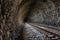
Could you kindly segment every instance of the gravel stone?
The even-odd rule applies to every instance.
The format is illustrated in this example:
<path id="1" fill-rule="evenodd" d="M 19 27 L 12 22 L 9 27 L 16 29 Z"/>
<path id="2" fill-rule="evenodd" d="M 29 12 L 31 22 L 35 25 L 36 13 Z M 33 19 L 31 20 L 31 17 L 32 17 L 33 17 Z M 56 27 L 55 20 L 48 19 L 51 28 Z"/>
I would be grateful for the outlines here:
<path id="1" fill-rule="evenodd" d="M 38 31 L 28 24 L 25 24 L 24 31 L 24 39 L 27 40 L 48 40 L 48 38 L 43 34 Z"/>

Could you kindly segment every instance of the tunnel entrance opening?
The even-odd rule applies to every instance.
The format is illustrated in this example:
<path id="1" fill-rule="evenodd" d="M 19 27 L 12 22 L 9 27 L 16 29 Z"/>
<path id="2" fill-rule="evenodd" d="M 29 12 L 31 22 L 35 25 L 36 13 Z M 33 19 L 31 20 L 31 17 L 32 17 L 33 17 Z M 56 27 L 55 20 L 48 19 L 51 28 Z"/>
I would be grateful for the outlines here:
<path id="1" fill-rule="evenodd" d="M 27 22 L 28 18 L 26 17 L 24 20 L 24 22 Z"/>
<path id="2" fill-rule="evenodd" d="M 30 14 L 31 9 L 27 14 L 24 20 L 24 22 L 28 22 L 29 19 L 28 18 Z"/>
<path id="3" fill-rule="evenodd" d="M 25 20 L 24 18 L 24 22 L 29 22 L 29 17 L 31 13 L 31 12 L 34 8 L 34 7 L 36 4 L 37 3 L 36 0 L 34 0 L 31 4 L 29 10 L 26 15 Z"/>

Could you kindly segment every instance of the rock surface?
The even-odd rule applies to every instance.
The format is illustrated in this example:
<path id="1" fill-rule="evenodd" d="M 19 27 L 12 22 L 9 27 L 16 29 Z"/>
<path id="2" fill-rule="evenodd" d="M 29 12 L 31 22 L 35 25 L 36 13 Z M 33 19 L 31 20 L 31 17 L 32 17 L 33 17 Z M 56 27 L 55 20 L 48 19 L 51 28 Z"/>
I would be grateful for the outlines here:
<path id="1" fill-rule="evenodd" d="M 44 24 L 50 25 L 58 27 L 60 26 L 60 4 L 59 0 L 47 0 L 43 1 L 45 0 L 40 1 L 42 0 L 37 0 L 35 5 L 32 9 L 32 10 L 29 15 L 28 18 L 28 20 L 26 21 L 31 22 L 36 22 Z"/>

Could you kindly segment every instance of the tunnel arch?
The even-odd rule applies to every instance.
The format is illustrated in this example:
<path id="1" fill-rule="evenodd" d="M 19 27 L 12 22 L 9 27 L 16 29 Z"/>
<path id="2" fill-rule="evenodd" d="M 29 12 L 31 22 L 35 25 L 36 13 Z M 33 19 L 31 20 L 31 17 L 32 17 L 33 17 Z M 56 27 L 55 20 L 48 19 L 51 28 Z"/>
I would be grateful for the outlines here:
<path id="1" fill-rule="evenodd" d="M 43 13 L 40 11 L 42 14 L 45 14 L 43 15 L 45 18 L 41 18 L 44 19 L 45 21 L 43 21 L 44 24 L 50 24 L 50 25 L 53 25 L 55 27 L 55 25 L 57 25 L 56 27 L 58 27 L 59 26 L 60 27 L 60 1 L 59 0 L 48 0 L 49 2 L 46 3 L 46 1 L 43 1 L 43 0 L 0 0 L 0 11 L 1 13 L 0 13 L 0 29 L 1 31 L 0 32 L 3 33 L 1 34 L 2 35 L 1 38 L 5 39 L 5 40 L 10 40 L 10 39 L 15 40 L 15 37 L 16 39 L 19 39 L 20 36 L 19 35 L 20 35 L 20 30 L 21 30 L 21 27 L 24 26 L 22 25 L 23 23 L 29 20 L 33 22 L 35 20 L 37 19 L 33 16 L 34 18 L 31 19 L 34 19 L 34 20 L 32 20 L 30 19 L 31 16 L 29 17 L 30 14 L 33 15 L 31 14 L 31 11 L 33 11 L 34 8 L 36 3 L 37 4 L 38 3 L 39 4 L 38 2 L 40 2 L 40 3 L 45 3 L 46 5 L 45 7 L 46 7 L 46 9 L 43 8 L 44 9 L 44 12 Z M 38 17 L 37 20 L 38 22 L 42 22 L 42 20 L 39 19 L 42 16 L 38 14 L 38 16 L 36 15 Z M 47 7 L 48 5 L 51 6 L 53 4 L 53 8 L 51 8 L 51 10 L 49 9 L 50 7 L 49 8 Z M 49 16 L 53 14 L 53 17 Z M 35 15 L 36 11 L 34 12 Z M 47 11 L 47 13 L 44 13 L 45 12 Z M 16 35 L 18 38 L 16 38 Z M 52 9 L 54 9 L 53 11 Z M 52 11 L 51 13 L 50 11 Z M 8 33 L 10 33 L 9 35 Z M 40 6 L 42 6 L 40 5 Z M 45 11 L 45 10 L 47 10 Z M 45 19 L 45 18 L 47 18 Z M 52 18 L 54 18 L 52 19 Z M 12 35 L 10 36 L 10 35 Z M 6 36 L 4 37 L 4 36 Z M 38 2 L 37 1 L 38 1 Z M 36 2 L 37 2 L 37 3 Z M 51 2 L 51 3 L 50 3 Z M 50 4 L 49 3 L 50 3 Z M 51 5 L 50 4 L 51 4 Z M 42 8 L 42 7 L 41 7 Z M 39 9 L 39 8 L 38 9 Z M 55 8 L 55 9 L 54 9 Z M 42 11 L 43 11 L 43 10 Z M 39 13 L 39 12 L 38 12 Z M 50 13 L 49 13 L 50 12 Z M 55 12 L 55 13 L 54 12 Z M 44 16 L 45 15 L 45 16 Z M 39 16 L 39 17 L 38 16 Z M 29 18 L 29 19 L 28 18 Z M 50 20 L 50 21 L 49 20 Z M 52 20 L 52 21 L 51 20 Z M 22 25 L 22 26 L 21 25 Z M 3 34 L 3 35 L 2 34 Z M 3 37 L 2 36 L 3 36 Z M 8 36 L 9 36 L 9 37 Z"/>

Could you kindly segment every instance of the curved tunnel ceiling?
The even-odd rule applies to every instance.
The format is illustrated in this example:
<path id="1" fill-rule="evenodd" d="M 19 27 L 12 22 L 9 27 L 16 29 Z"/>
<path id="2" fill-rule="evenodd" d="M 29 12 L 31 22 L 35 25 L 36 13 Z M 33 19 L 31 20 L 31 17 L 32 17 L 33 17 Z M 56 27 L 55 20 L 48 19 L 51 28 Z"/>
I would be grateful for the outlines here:
<path id="1" fill-rule="evenodd" d="M 57 26 L 60 25 L 59 23 L 60 23 L 60 11 L 59 10 L 60 10 L 60 3 L 59 0 L 35 0 L 35 1 L 33 0 L 33 1 L 30 0 L 30 1 L 25 2 L 22 8 L 24 7 L 24 8 L 26 8 L 26 9 L 23 9 L 24 11 L 21 10 L 22 12 L 21 12 L 21 19 L 20 20 L 22 19 L 23 21 L 28 21 L 28 22 L 39 22 L 39 23 L 44 23 L 45 24 L 57 25 Z M 31 3 L 29 4 L 29 3 Z M 22 12 L 24 12 L 22 13 Z M 27 4 L 27 5 L 26 5 Z M 24 6 L 25 6 L 25 7 Z M 19 11 L 20 12 L 20 11 Z M 23 19 L 22 18 L 23 18 Z"/>
<path id="2" fill-rule="evenodd" d="M 5 11 L 2 11 L 2 16 L 4 12 L 8 10 L 8 12 L 10 12 L 10 15 L 14 16 L 13 15 L 16 15 L 13 17 L 12 18 L 13 18 L 12 20 L 15 19 L 15 21 L 18 21 L 19 23 L 22 23 L 24 20 L 25 22 L 39 22 L 39 23 L 44 23 L 44 24 L 51 24 L 51 25 L 60 25 L 60 1 L 59 0 L 15 0 L 15 1 L 12 0 L 10 4 L 10 1 L 8 1 L 6 0 L 5 2 L 7 2 L 2 5 L 2 10 L 5 10 Z M 5 7 L 6 9 L 4 9 L 3 7 Z M 9 15 L 9 13 L 5 13 Z M 9 6 L 9 7 L 6 6 Z M 12 3 L 12 2 L 14 2 Z M 7 5 L 5 6 L 5 5 Z M 9 3 L 9 4 L 8 3 Z M 5 4 L 5 5 L 4 4 Z M 4 5 L 4 6 L 3 6 Z M 8 8 L 8 9 L 7 8 Z M 7 10 L 6 9 L 7 9 Z M 17 18 L 17 19 L 16 19 Z"/>
<path id="3" fill-rule="evenodd" d="M 27 1 L 28 0 L 23 0 L 19 6 L 18 7 L 18 11 L 19 17 L 18 21 L 21 21 L 18 23 L 22 23 L 23 20 L 24 22 L 24 20 L 27 16 L 29 13 L 27 12 L 31 11 L 31 9 L 34 5 L 35 4 L 35 0 L 31 0 Z"/>

